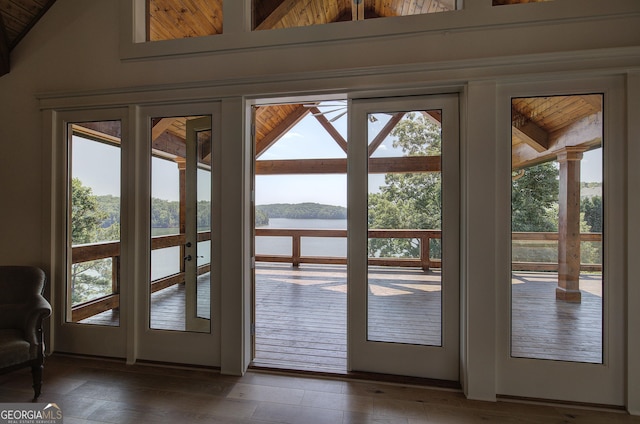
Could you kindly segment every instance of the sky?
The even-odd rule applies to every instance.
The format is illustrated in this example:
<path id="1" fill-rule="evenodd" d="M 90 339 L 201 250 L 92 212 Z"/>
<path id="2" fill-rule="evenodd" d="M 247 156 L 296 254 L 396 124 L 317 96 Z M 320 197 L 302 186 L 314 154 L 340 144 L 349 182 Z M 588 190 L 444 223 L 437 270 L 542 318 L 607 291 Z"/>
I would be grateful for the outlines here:
<path id="1" fill-rule="evenodd" d="M 346 206 L 346 175 L 332 175 L 256 175 L 256 204 L 313 202 L 341 206 Z M 73 175 L 79 177 L 84 184 L 92 187 L 94 195 L 110 194 L 118 196 L 120 183 L 119 148 L 105 144 L 88 141 L 74 136 L 72 161 Z M 271 147 L 261 155 L 258 160 L 312 158 L 346 158 L 345 153 L 313 116 L 309 115 L 303 119 Z M 152 162 L 152 196 L 168 200 L 178 200 L 178 191 L 177 166 L 171 161 L 155 158 Z M 584 154 L 581 165 L 582 181 L 602 181 L 602 148 Z M 207 199 L 210 192 L 209 181 L 201 170 L 198 177 L 199 199 Z M 384 125 L 389 116 L 377 114 L 378 121 L 368 124 L 370 134 L 377 134 Z M 347 128 L 347 114 L 332 123 L 346 140 Z M 378 186 L 384 182 L 384 176 L 380 174 L 369 178 L 370 191 L 376 191 Z M 379 149 L 385 156 L 392 150 L 390 137 Z M 341 110 L 325 114 L 328 119 L 341 113 Z M 337 107 L 326 107 L 321 110 L 331 110 Z"/>

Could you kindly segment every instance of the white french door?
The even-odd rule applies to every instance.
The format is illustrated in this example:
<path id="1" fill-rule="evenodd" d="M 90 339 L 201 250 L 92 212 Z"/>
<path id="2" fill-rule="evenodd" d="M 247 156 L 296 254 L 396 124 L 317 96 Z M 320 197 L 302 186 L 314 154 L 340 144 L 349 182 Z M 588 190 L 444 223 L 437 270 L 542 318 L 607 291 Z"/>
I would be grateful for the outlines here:
<path id="1" fill-rule="evenodd" d="M 502 123 L 500 159 L 501 197 L 507 204 L 510 195 L 505 184 L 510 184 L 511 216 L 505 214 L 499 239 L 511 241 L 511 246 L 502 245 L 506 254 L 499 256 L 499 269 L 505 271 L 499 287 L 497 393 L 502 395 L 620 406 L 625 405 L 625 252 L 625 178 L 624 122 L 624 97 L 620 80 L 596 80 L 523 85 L 502 88 L 497 116 Z M 541 193 L 545 190 L 543 181 L 527 187 L 527 179 L 535 174 L 540 182 L 543 174 L 555 172 L 558 186 L 555 202 L 560 207 L 548 209 L 558 221 L 557 229 L 541 230 L 558 238 L 542 238 L 531 229 L 520 229 L 522 211 L 531 210 L 523 199 L 523 192 Z M 567 122 L 562 129 L 549 133 L 548 148 L 537 153 L 527 146 L 518 146 L 513 132 L 519 121 L 513 117 L 526 116 L 529 123 L 544 130 L 553 121 L 546 116 L 562 118 Z M 536 222 L 544 213 L 527 218 L 527 224 Z M 524 161 L 537 154 L 541 159 Z M 577 110 L 587 111 L 576 119 Z M 511 161 L 511 169 L 502 168 Z"/>
<path id="2" fill-rule="evenodd" d="M 349 240 L 348 255 L 348 361 L 350 370 L 393 374 L 455 381 L 459 380 L 460 357 L 459 302 L 459 125 L 458 96 L 454 94 L 417 97 L 351 100 L 348 160 Z"/>
<path id="3" fill-rule="evenodd" d="M 126 253 L 132 250 L 123 236 L 129 229 L 126 219 L 129 211 L 120 193 L 128 175 L 126 158 L 132 153 L 132 143 L 127 137 L 129 126 L 127 108 L 61 112 L 55 114 L 57 132 L 54 137 L 58 145 L 55 150 L 52 186 L 55 193 L 53 215 L 56 230 L 53 258 L 57 270 L 51 277 L 56 304 L 53 322 L 54 350 L 62 352 L 125 358 L 127 331 L 133 319 L 126 307 L 132 296 L 132 285 L 127 273 L 132 263 Z"/>
<path id="4" fill-rule="evenodd" d="M 150 188 L 139 203 L 140 210 L 147 210 L 138 235 L 148 247 L 143 266 L 138 271 L 138 307 L 144 318 L 139 320 L 137 359 L 215 366 L 220 365 L 219 264 L 218 258 L 219 216 L 217 212 L 220 183 L 219 164 L 219 106 L 215 104 L 196 104 L 185 106 L 163 106 L 142 108 L 143 132 L 139 138 L 143 141 L 138 153 L 147 159 L 141 162 L 150 165 L 140 180 Z"/>

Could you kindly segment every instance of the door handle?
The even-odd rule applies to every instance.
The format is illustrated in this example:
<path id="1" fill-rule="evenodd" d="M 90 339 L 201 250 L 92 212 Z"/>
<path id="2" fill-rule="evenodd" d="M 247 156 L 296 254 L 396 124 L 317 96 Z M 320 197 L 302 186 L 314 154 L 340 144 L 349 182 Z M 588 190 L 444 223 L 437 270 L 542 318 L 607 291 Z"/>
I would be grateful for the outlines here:
<path id="1" fill-rule="evenodd" d="M 192 259 L 192 255 L 188 255 L 184 257 L 184 260 L 187 261 L 191 261 Z"/>

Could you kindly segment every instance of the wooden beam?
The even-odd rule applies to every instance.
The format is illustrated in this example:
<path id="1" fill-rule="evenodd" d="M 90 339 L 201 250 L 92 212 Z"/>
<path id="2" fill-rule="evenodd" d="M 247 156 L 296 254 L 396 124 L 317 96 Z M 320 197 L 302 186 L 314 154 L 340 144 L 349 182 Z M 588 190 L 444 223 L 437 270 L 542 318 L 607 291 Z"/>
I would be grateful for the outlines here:
<path id="1" fill-rule="evenodd" d="M 77 123 L 72 124 L 72 131 L 73 133 L 89 139 L 105 142 L 111 144 L 119 145 L 121 142 L 121 123 L 118 119 L 114 121 L 100 121 Z"/>
<path id="2" fill-rule="evenodd" d="M 331 123 L 318 108 L 314 107 L 309 109 L 312 114 L 332 137 L 345 153 L 347 153 L 347 142 Z"/>
<path id="3" fill-rule="evenodd" d="M 352 21 L 364 20 L 365 19 L 364 6 L 364 0 L 352 0 L 351 4 L 352 12 Z"/>
<path id="4" fill-rule="evenodd" d="M 256 140 L 256 145 L 255 156 L 258 157 L 285 134 L 303 118 L 309 112 L 309 108 L 305 107 L 301 104 L 293 111 L 279 124 L 265 136 L 260 140 Z"/>
<path id="5" fill-rule="evenodd" d="M 368 148 L 368 154 L 370 158 L 371 156 L 397 124 L 404 116 L 406 112 L 399 112 L 394 114 L 377 136 L 373 139 Z"/>
<path id="6" fill-rule="evenodd" d="M 515 170 L 524 168 L 556 159 L 558 152 L 567 147 L 580 147 L 586 151 L 602 146 L 602 134 L 603 128 L 602 113 L 600 112 L 583 119 L 565 128 L 560 132 L 552 133 L 549 142 L 549 149 L 543 152 L 537 152 L 524 143 L 513 147 L 512 152 L 512 169 Z"/>
<path id="7" fill-rule="evenodd" d="M 256 161 L 255 175 L 276 175 L 299 174 L 346 174 L 347 170 L 347 159 L 301 159 L 299 160 L 280 160 Z M 410 156 L 408 157 L 374 158 L 370 158 L 368 164 L 369 173 L 381 173 L 440 172 L 441 168 L 440 156 Z"/>
<path id="8" fill-rule="evenodd" d="M 434 124 L 439 125 L 442 123 L 442 111 L 440 110 L 429 110 L 427 111 L 422 111 L 422 114 L 430 121 Z"/>
<path id="9" fill-rule="evenodd" d="M 271 29 L 285 17 L 297 4 L 299 0 L 283 0 L 277 8 L 258 25 L 255 29 L 258 30 Z"/>
<path id="10" fill-rule="evenodd" d="M 5 28 L 2 16 L 0 13 L 0 77 L 10 72 L 10 49 L 8 39 Z"/>
<path id="11" fill-rule="evenodd" d="M 521 139 L 528 145 L 533 148 L 536 152 L 541 153 L 549 149 L 549 134 L 542 128 L 537 125 L 528 118 L 515 110 L 512 110 L 512 137 L 517 136 Z"/>
<path id="12" fill-rule="evenodd" d="M 164 132 L 154 139 L 152 144 L 152 148 L 159 151 L 182 158 L 186 158 L 186 145 L 185 140 L 179 137 L 174 134 L 168 132 Z"/>
<path id="13" fill-rule="evenodd" d="M 163 133 L 175 122 L 176 118 L 162 118 L 152 123 L 152 140 L 156 140 Z"/>

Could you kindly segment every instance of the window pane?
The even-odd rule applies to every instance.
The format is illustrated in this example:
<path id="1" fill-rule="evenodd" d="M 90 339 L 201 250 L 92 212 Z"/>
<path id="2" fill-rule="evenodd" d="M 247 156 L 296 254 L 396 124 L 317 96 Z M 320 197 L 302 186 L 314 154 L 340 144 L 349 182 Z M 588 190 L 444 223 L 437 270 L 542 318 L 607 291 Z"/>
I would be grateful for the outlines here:
<path id="1" fill-rule="evenodd" d="M 120 140 L 121 126 L 119 121 L 68 124 L 68 130 L 70 137 L 69 154 L 70 158 L 70 179 L 69 183 L 70 201 L 70 241 L 72 261 L 67 300 L 67 321 L 86 324 L 119 325 L 119 311 L 120 207 Z"/>
<path id="2" fill-rule="evenodd" d="M 552 0 L 493 0 L 493 6 L 508 5 L 516 4 L 531 3 L 554 1 Z"/>
<path id="3" fill-rule="evenodd" d="M 439 0 L 423 1 L 407 0 L 393 1 L 359 0 L 301 0 L 293 3 L 288 7 L 283 7 L 283 2 L 271 0 L 253 0 L 252 4 L 253 30 L 266 30 L 326 24 L 335 22 L 354 21 L 374 18 L 404 16 L 432 13 L 456 10 L 455 0 Z"/>
<path id="4" fill-rule="evenodd" d="M 602 95 L 584 95 L 525 98 L 512 98 L 512 286 L 511 354 L 516 357 L 597 363 L 602 363 L 603 294 L 602 261 L 603 226 L 602 129 Z"/>
<path id="5" fill-rule="evenodd" d="M 369 151 L 369 183 L 368 218 L 369 223 L 368 322 L 368 340 L 373 341 L 442 346 L 442 292 L 440 243 L 435 243 L 441 236 L 441 110 L 368 114 Z"/>
<path id="6" fill-rule="evenodd" d="M 147 0 L 147 23 L 147 41 L 154 41 L 188 38 L 221 34 L 223 30 L 223 12 L 222 8 L 223 0 L 191 0 L 187 2 L 176 0 Z"/>
<path id="7" fill-rule="evenodd" d="M 206 116 L 153 117 L 151 124 L 153 128 L 150 142 L 151 152 L 151 205 L 150 209 L 151 237 L 151 251 L 149 301 L 149 319 L 151 329 L 204 332 L 210 332 L 211 240 L 211 179 L 212 145 L 211 118 Z"/>

